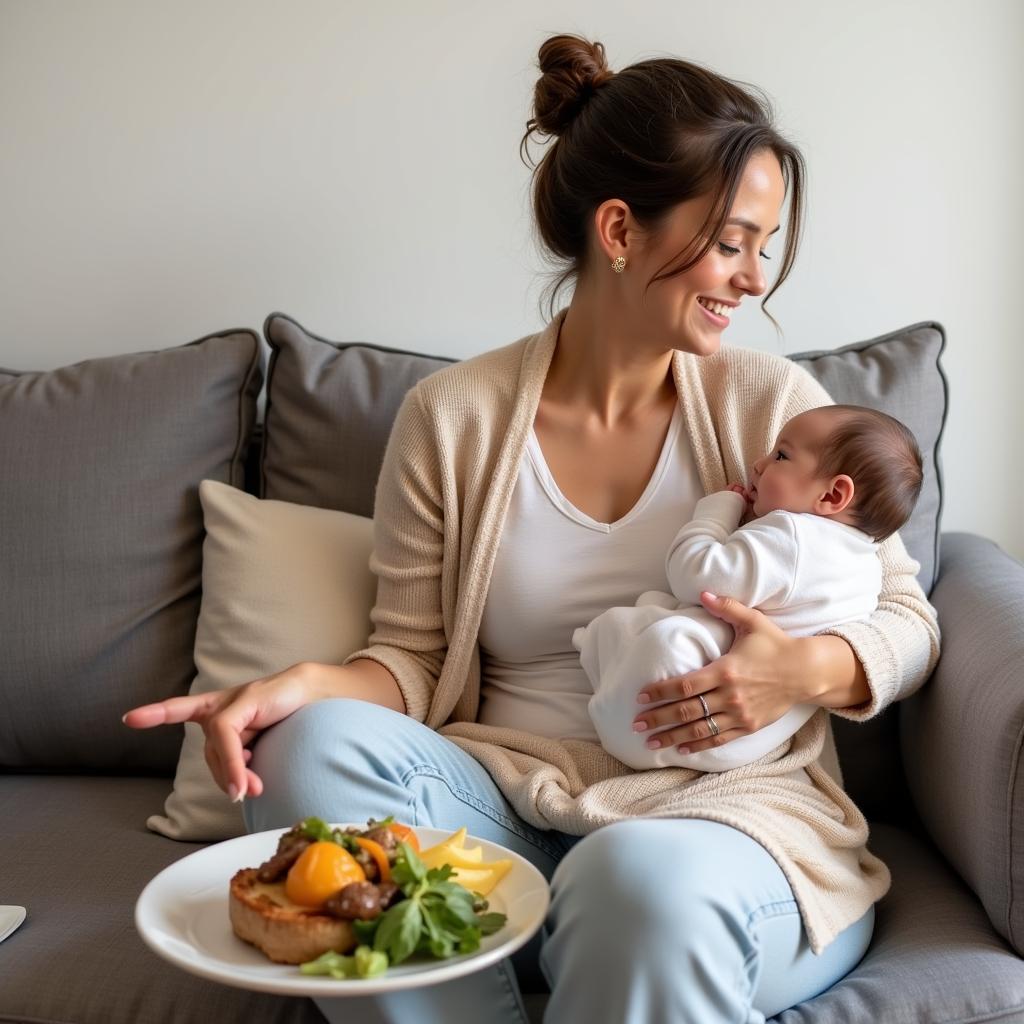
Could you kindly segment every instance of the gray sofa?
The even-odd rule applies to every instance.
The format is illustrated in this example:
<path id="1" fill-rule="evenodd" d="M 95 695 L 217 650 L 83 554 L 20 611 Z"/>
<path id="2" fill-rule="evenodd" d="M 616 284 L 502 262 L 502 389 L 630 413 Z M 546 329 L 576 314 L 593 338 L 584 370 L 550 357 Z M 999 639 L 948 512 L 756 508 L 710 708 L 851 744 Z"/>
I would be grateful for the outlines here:
<path id="1" fill-rule="evenodd" d="M 136 704 L 187 691 L 195 672 L 192 655 L 200 604 L 203 527 L 198 481 L 213 478 L 263 497 L 368 515 L 390 422 L 407 387 L 449 360 L 316 337 L 281 313 L 264 322 L 265 342 L 249 330 L 224 331 L 174 349 L 94 360 L 46 373 L 0 371 L 0 902 L 27 906 L 26 924 L 0 946 L 0 1021 L 117 1024 L 224 1021 L 309 1022 L 322 1020 L 311 1001 L 234 990 L 181 972 L 146 949 L 132 926 L 134 901 L 151 876 L 203 844 L 172 841 L 145 828 L 169 791 L 183 734 L 180 726 L 138 733 L 122 726 L 119 715 Z M 944 653 L 932 679 L 917 694 L 863 725 L 833 718 L 845 783 L 871 822 L 870 846 L 891 868 L 894 886 L 878 906 L 875 939 L 859 967 L 830 990 L 779 1015 L 779 1023 L 1024 1021 L 1024 810 L 1019 789 L 1024 713 L 1024 569 L 991 542 L 965 533 L 939 535 L 942 485 L 938 455 L 948 395 L 939 362 L 945 336 L 940 324 L 922 323 L 844 348 L 796 356 L 838 400 L 874 405 L 901 417 L 915 431 L 926 457 L 926 485 L 914 519 L 902 533 L 940 616 Z M 518 961 L 532 1018 L 544 1012 L 543 979 Z M 265 376 L 265 418 L 256 421 Z"/>

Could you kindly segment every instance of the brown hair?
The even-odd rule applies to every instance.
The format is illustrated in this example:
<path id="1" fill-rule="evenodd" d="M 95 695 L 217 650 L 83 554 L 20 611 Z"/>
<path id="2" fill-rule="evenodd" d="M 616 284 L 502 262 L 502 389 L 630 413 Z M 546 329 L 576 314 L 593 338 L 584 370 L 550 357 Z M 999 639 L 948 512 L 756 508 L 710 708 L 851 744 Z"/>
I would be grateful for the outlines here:
<path id="1" fill-rule="evenodd" d="M 654 276 L 646 285 L 688 271 L 711 250 L 727 219 L 747 161 L 756 151 L 771 150 L 779 161 L 787 188 L 792 188 L 784 254 L 776 281 L 762 302 L 762 309 L 778 330 L 778 324 L 763 306 L 786 278 L 795 259 L 802 227 L 805 167 L 799 150 L 775 131 L 771 103 L 761 90 L 729 80 L 700 65 L 672 58 L 646 59 L 615 73 L 608 68 L 602 43 L 561 33 L 546 40 L 539 49 L 540 78 L 534 89 L 533 113 L 520 144 L 520 155 L 526 165 L 531 134 L 558 137 L 533 172 L 533 199 L 536 227 L 549 253 L 562 268 L 551 292 L 549 317 L 554 314 L 556 294 L 567 281 L 577 278 L 586 265 L 590 223 L 594 210 L 608 198 L 621 198 L 644 228 L 654 235 L 677 204 L 706 194 L 714 197 L 706 220 L 689 245 Z M 686 262 L 669 271 L 678 258 Z"/>
<path id="2" fill-rule="evenodd" d="M 845 473 L 854 481 L 854 499 L 848 510 L 857 527 L 880 542 L 902 527 L 909 519 L 920 493 L 923 479 L 923 461 L 915 436 L 902 422 L 880 411 L 856 405 L 832 405 L 814 411 L 835 414 L 837 422 L 821 447 L 818 460 L 818 473 L 826 478 Z"/>

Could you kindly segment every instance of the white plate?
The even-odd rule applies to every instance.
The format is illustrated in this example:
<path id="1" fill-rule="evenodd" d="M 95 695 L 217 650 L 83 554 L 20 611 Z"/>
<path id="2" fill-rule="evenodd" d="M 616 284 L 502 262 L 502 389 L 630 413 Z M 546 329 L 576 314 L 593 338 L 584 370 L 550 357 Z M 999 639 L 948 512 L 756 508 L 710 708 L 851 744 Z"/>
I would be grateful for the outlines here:
<path id="1" fill-rule="evenodd" d="M 465 844 L 482 846 L 485 860 L 512 859 L 512 868 L 487 897 L 490 910 L 508 915 L 504 928 L 482 939 L 477 952 L 443 959 L 415 956 L 373 978 L 336 980 L 326 976 L 305 976 L 297 966 L 274 964 L 263 953 L 235 936 L 228 915 L 229 879 L 241 868 L 259 866 L 276 851 L 277 841 L 287 828 L 250 834 L 216 844 L 186 856 L 163 870 L 146 885 L 135 906 L 135 925 L 145 943 L 160 956 L 192 974 L 240 988 L 278 994 L 326 997 L 375 994 L 435 984 L 469 974 L 502 960 L 527 942 L 542 924 L 550 901 L 546 878 L 523 857 L 495 843 L 469 836 Z M 452 835 L 450 831 L 416 826 L 414 830 L 424 850 Z"/>
<path id="2" fill-rule="evenodd" d="M 4 905 L 0 907 L 0 943 L 14 932 L 24 921 L 26 917 L 26 911 L 24 907 L 13 905 Z"/>

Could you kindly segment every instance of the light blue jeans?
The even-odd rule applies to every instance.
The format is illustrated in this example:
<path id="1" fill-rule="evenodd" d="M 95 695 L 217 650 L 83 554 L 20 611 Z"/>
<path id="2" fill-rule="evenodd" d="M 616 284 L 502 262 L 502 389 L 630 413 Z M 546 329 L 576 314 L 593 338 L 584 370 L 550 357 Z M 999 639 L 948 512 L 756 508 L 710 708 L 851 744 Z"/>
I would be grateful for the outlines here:
<path id="1" fill-rule="evenodd" d="M 316 1000 L 327 1021 L 384 1024 L 528 1024 L 519 989 L 552 991 L 543 1020 L 560 1024 L 606 1021 L 626 1023 L 756 1024 L 829 988 L 861 960 L 873 933 L 873 908 L 817 956 L 810 951 L 792 891 L 778 864 L 761 845 L 737 829 L 704 819 L 631 819 L 606 826 L 582 838 L 530 826 L 517 815 L 479 762 L 443 736 L 402 714 L 363 701 L 334 699 L 309 704 L 262 734 L 255 746 L 252 766 L 265 782 L 264 795 L 244 802 L 245 821 L 250 832 L 289 826 L 311 814 L 332 821 L 358 822 L 391 814 L 405 823 L 453 830 L 466 825 L 470 834 L 502 844 L 529 859 L 551 882 L 551 905 L 545 923 L 534 939 L 503 963 L 453 981 L 381 996 Z"/>

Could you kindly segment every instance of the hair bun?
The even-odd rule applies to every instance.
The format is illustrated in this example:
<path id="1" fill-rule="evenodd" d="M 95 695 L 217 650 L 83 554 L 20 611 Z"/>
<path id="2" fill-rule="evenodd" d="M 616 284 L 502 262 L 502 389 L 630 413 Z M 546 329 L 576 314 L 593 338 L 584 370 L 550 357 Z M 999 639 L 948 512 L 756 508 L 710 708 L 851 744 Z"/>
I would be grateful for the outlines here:
<path id="1" fill-rule="evenodd" d="M 542 74 L 534 89 L 534 116 L 528 123 L 528 129 L 536 129 L 548 135 L 559 135 L 566 129 L 596 90 L 615 76 L 606 63 L 604 46 L 598 41 L 591 42 L 578 35 L 560 34 L 546 40 L 540 47 L 538 63 Z"/>

